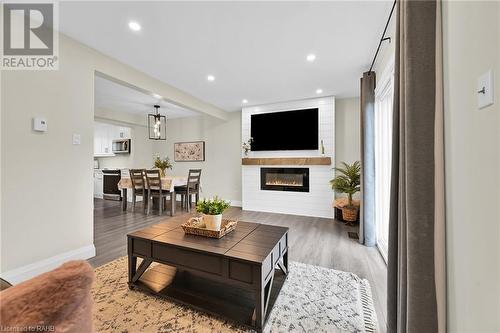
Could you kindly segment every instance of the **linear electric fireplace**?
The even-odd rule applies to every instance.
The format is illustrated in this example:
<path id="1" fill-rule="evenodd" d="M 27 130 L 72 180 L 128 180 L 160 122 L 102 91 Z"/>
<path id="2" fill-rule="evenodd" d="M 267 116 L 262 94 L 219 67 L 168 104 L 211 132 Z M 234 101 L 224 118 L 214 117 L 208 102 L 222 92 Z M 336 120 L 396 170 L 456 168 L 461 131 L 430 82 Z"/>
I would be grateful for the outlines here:
<path id="1" fill-rule="evenodd" d="M 261 168 L 261 190 L 286 191 L 305 192 L 309 192 L 309 168 Z"/>

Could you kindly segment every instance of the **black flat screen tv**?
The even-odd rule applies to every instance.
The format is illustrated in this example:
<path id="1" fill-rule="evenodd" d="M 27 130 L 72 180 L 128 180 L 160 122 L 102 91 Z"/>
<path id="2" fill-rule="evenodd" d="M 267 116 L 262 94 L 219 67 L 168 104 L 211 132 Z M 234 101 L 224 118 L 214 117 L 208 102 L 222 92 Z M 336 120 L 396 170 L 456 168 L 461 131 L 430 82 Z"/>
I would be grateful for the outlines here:
<path id="1" fill-rule="evenodd" d="M 299 110 L 258 114 L 251 115 L 251 136 L 253 140 L 251 147 L 252 151 L 298 150 L 318 150 L 319 111 L 317 107 L 310 109 L 303 109 Z"/>

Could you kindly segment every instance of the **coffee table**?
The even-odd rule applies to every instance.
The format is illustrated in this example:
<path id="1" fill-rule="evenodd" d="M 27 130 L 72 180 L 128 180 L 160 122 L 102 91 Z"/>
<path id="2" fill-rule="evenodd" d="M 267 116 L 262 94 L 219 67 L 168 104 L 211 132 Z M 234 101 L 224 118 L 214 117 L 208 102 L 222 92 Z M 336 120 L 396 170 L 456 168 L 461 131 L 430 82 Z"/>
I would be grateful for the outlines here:
<path id="1" fill-rule="evenodd" d="M 206 312 L 234 320 L 261 332 L 271 309 L 288 273 L 288 228 L 284 227 L 239 221 L 235 230 L 218 240 L 201 236 L 184 234 L 180 225 L 187 219 L 175 218 L 128 234 L 128 282 L 130 288 L 143 290 L 157 294 Z M 142 261 L 137 268 L 137 259 L 142 257 Z"/>

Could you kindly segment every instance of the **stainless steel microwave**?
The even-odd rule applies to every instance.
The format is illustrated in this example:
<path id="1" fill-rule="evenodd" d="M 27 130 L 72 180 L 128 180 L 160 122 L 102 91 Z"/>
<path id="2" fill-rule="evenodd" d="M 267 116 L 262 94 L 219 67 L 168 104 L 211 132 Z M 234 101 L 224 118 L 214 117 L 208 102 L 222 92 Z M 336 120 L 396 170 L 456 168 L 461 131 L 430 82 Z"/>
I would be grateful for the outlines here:
<path id="1" fill-rule="evenodd" d="M 129 154 L 130 152 L 131 140 L 129 139 L 119 139 L 117 140 L 113 140 L 112 143 L 112 152 L 116 154 Z"/>

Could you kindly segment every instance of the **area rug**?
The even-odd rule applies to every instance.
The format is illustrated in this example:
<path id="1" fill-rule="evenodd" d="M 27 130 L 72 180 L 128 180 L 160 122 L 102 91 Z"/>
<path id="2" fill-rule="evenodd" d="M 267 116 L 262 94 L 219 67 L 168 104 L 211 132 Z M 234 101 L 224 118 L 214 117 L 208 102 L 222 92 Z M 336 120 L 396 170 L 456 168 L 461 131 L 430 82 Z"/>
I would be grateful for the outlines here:
<path id="1" fill-rule="evenodd" d="M 377 332 L 377 322 L 368 281 L 360 278 L 354 274 L 291 261 L 289 268 L 289 275 L 283 286 L 269 317 L 264 332 L 326 332 L 330 333 L 359 332 Z M 127 257 L 122 257 L 96 269 L 96 281 L 93 288 L 94 310 L 94 323 L 97 332 L 201 332 L 223 333 L 228 332 L 254 332 L 231 322 L 197 311 L 160 297 L 138 291 L 129 290 L 127 284 Z"/>

